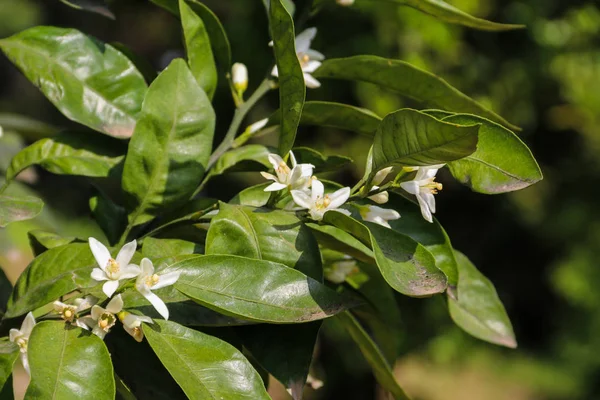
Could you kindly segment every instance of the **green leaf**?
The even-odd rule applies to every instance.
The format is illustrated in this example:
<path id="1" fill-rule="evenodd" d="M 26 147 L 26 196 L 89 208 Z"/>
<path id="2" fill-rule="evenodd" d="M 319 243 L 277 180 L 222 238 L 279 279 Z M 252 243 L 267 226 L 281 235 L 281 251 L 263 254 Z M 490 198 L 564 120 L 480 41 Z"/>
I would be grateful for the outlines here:
<path id="1" fill-rule="evenodd" d="M 350 312 L 344 312 L 335 316 L 335 320 L 342 325 L 359 347 L 361 352 L 372 369 L 376 379 L 380 385 L 392 395 L 395 400 L 408 400 L 409 398 L 395 379 L 393 371 L 390 365 L 377 345 Z"/>
<path id="2" fill-rule="evenodd" d="M 148 237 L 144 239 L 142 250 L 142 255 L 152 260 L 155 260 L 160 258 L 194 254 L 201 246 L 193 242 L 177 239 L 159 239 Z"/>
<path id="3" fill-rule="evenodd" d="M 199 303 L 224 314 L 255 321 L 277 323 L 296 323 L 322 319 L 337 313 L 354 304 L 322 284 L 298 271 L 277 263 L 236 256 L 218 255 L 211 255 L 192 258 L 173 264 L 168 271 L 181 271 L 181 276 L 175 285 L 178 290 Z"/>
<path id="4" fill-rule="evenodd" d="M 7 308 L 7 303 L 9 298 L 12 291 L 12 285 L 6 276 L 4 270 L 0 265 L 0 320 L 4 315 Z"/>
<path id="5" fill-rule="evenodd" d="M 121 206 L 116 204 L 100 191 L 98 191 L 98 195 L 91 197 L 89 201 L 90 209 L 94 218 L 104 233 L 111 244 L 115 244 L 119 239 L 127 224 L 127 211 Z"/>
<path id="6" fill-rule="evenodd" d="M 295 156 L 298 163 L 306 163 L 314 165 L 316 174 L 317 173 L 332 171 L 336 171 L 350 163 L 352 163 L 352 159 L 348 158 L 348 157 L 336 155 L 326 156 L 308 147 L 295 147 L 293 150 Z"/>
<path id="7" fill-rule="evenodd" d="M 284 156 L 293 147 L 305 99 L 306 89 L 302 71 L 295 47 L 295 32 L 292 18 L 280 0 L 271 0 L 269 13 L 270 27 L 279 78 L 279 90 L 281 117 L 281 124 L 279 144 L 279 153 Z"/>
<path id="8" fill-rule="evenodd" d="M 291 388 L 293 398 L 300 398 L 308 375 L 314 349 L 322 321 L 315 321 L 310 323 L 290 325 L 253 325 L 235 328 L 241 338 L 244 347 L 248 349 L 258 363 L 286 387 Z"/>
<path id="9" fill-rule="evenodd" d="M 206 242 L 206 254 L 229 254 L 275 262 L 298 270 L 316 280 L 322 280 L 322 270 L 320 252 L 316 241 L 307 227 L 296 217 L 295 213 L 278 210 L 232 205 L 221 203 L 219 212 L 211 221 Z"/>
<path id="10" fill-rule="evenodd" d="M 30 196 L 26 196 L 16 197 L 4 195 L 0 195 L 0 228 L 6 227 L 10 223 L 34 218 L 41 212 L 44 204 L 40 199 Z"/>
<path id="11" fill-rule="evenodd" d="M 448 292 L 448 306 L 451 317 L 456 324 L 470 334 L 485 341 L 515 349 L 517 344 L 511 323 L 503 305 L 492 283 L 480 272 L 476 268 L 464 254 L 455 251 L 459 269 L 459 280 L 456 289 L 449 287 Z"/>
<path id="12" fill-rule="evenodd" d="M 114 20 L 115 16 L 114 15 L 103 0 L 59 0 L 67 5 L 76 9 L 90 12 L 98 14 Z"/>
<path id="13" fill-rule="evenodd" d="M 218 160 L 208 174 L 215 176 L 225 173 L 227 171 L 240 171 L 247 172 L 255 170 L 265 170 L 264 166 L 271 169 L 271 165 L 267 158 L 269 153 L 271 153 L 267 147 L 257 144 L 252 144 L 230 150 L 224 153 Z"/>
<path id="14" fill-rule="evenodd" d="M 47 250 L 53 248 L 69 244 L 76 240 L 74 237 L 62 237 L 55 233 L 41 230 L 34 230 L 28 232 L 28 236 L 31 248 L 36 256 L 38 256 Z"/>
<path id="15" fill-rule="evenodd" d="M 16 317 L 53 301 L 78 288 L 73 280 L 74 274 L 90 274 L 96 263 L 87 243 L 74 243 L 53 248 L 48 250 L 33 260 L 18 279 L 8 303 L 6 318 Z"/>
<path id="16" fill-rule="evenodd" d="M 378 267 L 383 277 L 394 290 L 406 295 L 416 297 L 427 296 L 443 292 L 447 284 L 445 275 L 436 267 L 434 257 L 421 245 L 409 237 L 374 223 L 366 222 L 362 223 L 351 217 L 339 212 L 332 211 L 325 213 L 323 221 L 347 232 L 358 239 L 365 245 L 372 249 Z"/>
<path id="17" fill-rule="evenodd" d="M 316 78 L 330 78 L 370 82 L 398 92 L 406 96 L 422 103 L 429 107 L 439 108 L 450 111 L 477 114 L 499 123 L 512 129 L 518 129 L 498 115 L 464 94 L 437 76 L 403 61 L 387 59 L 375 56 L 364 55 L 345 58 L 325 60 L 320 68 L 312 75 Z"/>
<path id="18" fill-rule="evenodd" d="M 394 3 L 408 6 L 433 16 L 443 21 L 450 23 L 457 24 L 472 28 L 489 31 L 505 31 L 525 28 L 525 25 L 509 24 L 498 23 L 475 17 L 464 12 L 449 4 L 442 0 L 373 0 L 376 1 L 384 1 L 390 3 Z"/>
<path id="19" fill-rule="evenodd" d="M 143 77 L 128 58 L 109 45 L 101 43 L 74 29 L 40 26 L 32 28 L 6 39 L 0 40 L 0 47 L 25 75 L 32 82 L 37 85 L 50 101 L 68 118 L 96 130 L 116 137 L 127 138 L 132 135 L 147 87 Z"/>
<path id="20" fill-rule="evenodd" d="M 423 217 L 418 206 L 412 202 L 400 196 L 394 194 L 390 194 L 389 202 L 385 204 L 385 208 L 390 208 L 398 211 L 401 215 L 400 220 L 388 221 L 393 230 L 408 236 L 422 245 L 435 257 L 437 267 L 444 272 L 448 279 L 448 285 L 456 285 L 458 278 L 458 269 L 452 245 L 447 234 L 437 219 L 434 218 L 432 223 L 427 222 Z"/>
<path id="21" fill-rule="evenodd" d="M 270 197 L 271 193 L 263 190 L 270 185 L 270 182 L 266 182 L 260 184 L 249 187 L 241 191 L 230 200 L 230 204 L 242 205 L 256 207 L 261 207 L 266 205 Z"/>
<path id="22" fill-rule="evenodd" d="M 222 399 L 235 400 L 239 399 L 266 400 L 270 399 L 263 385 L 261 378 L 248 361 L 235 347 L 217 338 L 185 327 L 173 322 L 156 320 L 156 327 L 149 325 L 144 325 L 144 332 L 151 346 L 158 357 L 189 398 L 194 399 Z"/>
<path id="23" fill-rule="evenodd" d="M 321 246 L 349 255 L 357 259 L 368 263 L 375 264 L 374 255 L 371 249 L 353 236 L 345 231 L 334 226 L 325 225 L 321 225 L 314 223 L 307 223 L 306 225 L 312 230 L 314 235 Z"/>
<path id="24" fill-rule="evenodd" d="M 44 321 L 37 324 L 33 330 L 28 343 L 28 355 L 31 371 L 31 381 L 24 399 L 58 399 L 91 398 L 99 400 L 113 400 L 115 396 L 115 385 L 113 368 L 110 355 L 103 341 L 95 335 L 66 324 L 62 321 Z"/>
<path id="25" fill-rule="evenodd" d="M 181 206 L 192 194 L 203 176 L 211 152 L 215 123 L 215 115 L 209 100 L 203 90 L 199 87 L 184 61 L 176 58 L 159 76 L 152 84 L 144 101 L 143 112 L 130 142 L 123 173 L 122 187 L 128 195 L 129 210 L 135 210 L 130 214 L 129 221 L 133 224 L 140 224 L 148 221 L 162 212 Z"/>
<path id="26" fill-rule="evenodd" d="M 458 114 L 445 118 L 441 121 L 463 125 L 480 124 L 478 147 L 475 152 L 463 159 L 448 163 L 449 170 L 455 178 L 475 191 L 480 193 L 491 194 L 503 193 L 523 189 L 539 181 L 543 178 L 540 168 L 528 147 L 511 131 L 495 123 L 480 117 L 470 115 Z"/>
<path id="27" fill-rule="evenodd" d="M 300 121 L 300 125 L 312 125 L 328 127 L 346 130 L 372 137 L 382 119 L 370 110 L 340 103 L 320 101 L 305 101 Z M 267 126 L 271 126 L 280 124 L 281 112 L 277 110 L 269 119 Z"/>
<path id="28" fill-rule="evenodd" d="M 38 165 L 50 172 L 62 175 L 75 175 L 91 177 L 108 177 L 122 160 L 126 149 L 120 142 L 114 139 L 97 135 L 87 135 L 72 133 L 63 133 L 57 136 L 40 140 L 27 147 L 14 156 L 6 173 L 7 180 L 13 180 L 19 172 L 33 165 Z"/>
<path id="29" fill-rule="evenodd" d="M 14 363 L 19 356 L 20 352 L 18 347 L 13 343 L 7 340 L 9 338 L 2 338 L 0 341 L 0 392 L 2 392 L 6 384 L 12 383 L 10 377 L 12 373 Z M 12 386 L 10 391 L 12 394 Z"/>
<path id="30" fill-rule="evenodd" d="M 187 2 L 184 0 L 179 0 L 179 7 L 181 20 L 185 41 L 189 65 L 192 73 L 198 84 L 206 93 L 210 100 L 214 95 L 217 84 L 217 73 L 214 59 L 208 34 L 201 16 L 196 13 L 191 6 L 199 4 L 195 2 Z"/>
<path id="31" fill-rule="evenodd" d="M 412 109 L 403 109 L 387 115 L 380 125 L 375 136 L 373 146 L 373 173 L 390 165 L 409 166 L 424 166 L 444 163 L 465 157 L 473 153 L 477 147 L 479 125 L 463 126 L 456 124 L 442 122 L 428 115 Z"/>

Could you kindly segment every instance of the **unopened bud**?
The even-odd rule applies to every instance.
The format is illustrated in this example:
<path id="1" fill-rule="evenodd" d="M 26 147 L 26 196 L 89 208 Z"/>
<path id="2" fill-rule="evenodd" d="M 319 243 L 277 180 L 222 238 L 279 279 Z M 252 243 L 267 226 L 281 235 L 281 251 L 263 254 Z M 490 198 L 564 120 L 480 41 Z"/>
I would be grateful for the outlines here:
<path id="1" fill-rule="evenodd" d="M 354 0 L 336 0 L 337 4 L 343 6 L 350 6 L 354 4 Z"/>
<path id="2" fill-rule="evenodd" d="M 232 67 L 232 79 L 233 85 L 238 95 L 241 97 L 246 90 L 248 85 L 248 73 L 247 69 L 245 65 L 241 63 L 235 63 Z"/>
<path id="3" fill-rule="evenodd" d="M 387 167 L 377 172 L 374 177 L 372 181 L 373 186 L 374 185 L 379 185 L 384 181 L 388 174 L 392 171 L 393 167 Z"/>

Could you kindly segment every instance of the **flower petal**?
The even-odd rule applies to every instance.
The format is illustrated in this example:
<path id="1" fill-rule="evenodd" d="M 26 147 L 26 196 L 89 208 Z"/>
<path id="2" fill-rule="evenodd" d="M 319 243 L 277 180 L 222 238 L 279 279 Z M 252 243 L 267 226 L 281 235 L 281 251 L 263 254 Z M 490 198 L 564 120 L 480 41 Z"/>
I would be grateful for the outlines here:
<path id="1" fill-rule="evenodd" d="M 20 330 L 24 337 L 29 338 L 30 335 L 36 323 L 35 319 L 32 312 L 29 312 L 26 316 L 23 322 Z"/>
<path id="2" fill-rule="evenodd" d="M 107 304 L 106 311 L 116 314 L 120 312 L 123 308 L 124 303 L 120 294 L 116 296 Z"/>
<path id="3" fill-rule="evenodd" d="M 271 75 L 275 77 L 278 77 L 278 70 L 277 66 L 273 66 L 275 67 L 272 70 Z"/>
<path id="4" fill-rule="evenodd" d="M 296 159 L 292 151 L 291 152 L 291 149 L 289 153 L 292 166 L 292 168 L 296 167 L 297 163 Z"/>
<path id="5" fill-rule="evenodd" d="M 310 209 L 311 207 L 314 203 L 309 195 L 303 191 L 299 190 L 292 190 L 291 193 L 293 199 L 296 204 L 306 209 Z"/>
<path id="6" fill-rule="evenodd" d="M 30 368 L 28 360 L 28 356 L 26 352 L 25 353 L 21 353 L 21 362 L 24 368 L 28 375 L 31 375 L 30 370 Z"/>
<path id="7" fill-rule="evenodd" d="M 91 315 L 92 320 L 93 320 L 91 325 L 88 326 L 93 327 L 95 323 L 93 321 L 97 321 L 100 317 L 106 310 L 100 306 L 96 305 L 92 307 L 90 315 Z M 87 319 L 83 318 L 86 323 L 87 323 Z"/>
<path id="8" fill-rule="evenodd" d="M 104 281 L 109 279 L 104 270 L 103 270 L 99 268 L 94 268 L 91 273 L 91 278 L 97 281 Z"/>
<path id="9" fill-rule="evenodd" d="M 9 339 L 11 342 L 15 342 L 15 341 L 18 337 L 22 336 L 22 334 L 18 329 L 12 328 L 9 332 Z"/>
<path id="10" fill-rule="evenodd" d="M 432 223 L 432 215 L 430 210 L 426 202 L 421 195 L 416 195 L 420 207 L 423 218 L 429 222 Z"/>
<path id="11" fill-rule="evenodd" d="M 150 289 L 155 290 L 172 285 L 179 279 L 181 272 L 177 271 L 168 273 L 159 276 L 159 282 Z"/>
<path id="12" fill-rule="evenodd" d="M 431 213 L 435 213 L 436 211 L 435 196 L 431 193 L 422 193 L 422 196 L 425 201 L 427 204 Z"/>
<path id="13" fill-rule="evenodd" d="M 140 269 L 137 265 L 133 264 L 129 264 L 128 266 L 124 268 L 119 277 L 119 279 L 127 279 L 134 278 L 140 275 L 141 270 Z"/>
<path id="14" fill-rule="evenodd" d="M 321 53 L 317 51 L 312 49 L 308 49 L 303 53 L 309 56 L 309 59 L 314 60 L 321 61 L 325 59 L 325 56 Z"/>
<path id="15" fill-rule="evenodd" d="M 155 269 L 151 260 L 147 258 L 143 258 L 141 261 L 140 265 L 141 269 L 141 276 L 145 277 L 150 276 L 154 273 Z"/>
<path id="16" fill-rule="evenodd" d="M 295 41 L 296 53 L 304 53 L 308 51 L 310 47 L 311 42 L 315 37 L 317 33 L 317 28 L 312 27 L 305 30 L 296 36 Z"/>
<path id="17" fill-rule="evenodd" d="M 269 192 L 274 191 L 278 191 L 287 188 L 287 185 L 278 182 L 274 182 L 265 188 L 264 191 Z"/>
<path id="18" fill-rule="evenodd" d="M 278 155 L 274 153 L 270 153 L 269 155 L 268 153 L 268 160 L 271 164 L 273 168 L 273 169 L 277 170 L 282 163 L 284 163 L 283 159 Z"/>
<path id="19" fill-rule="evenodd" d="M 102 329 L 98 326 L 95 326 L 92 331 L 92 333 L 98 336 L 99 338 L 104 339 L 105 336 L 107 332 Z"/>
<path id="20" fill-rule="evenodd" d="M 104 283 L 104 284 L 102 288 L 103 292 L 107 295 L 106 296 L 110 298 L 114 293 L 117 289 L 119 285 L 119 281 L 117 280 L 109 280 Z"/>
<path id="21" fill-rule="evenodd" d="M 329 194 L 330 202 L 327 208 L 328 210 L 335 209 L 339 207 L 345 203 L 348 199 L 350 195 L 350 189 L 349 187 L 345 187 L 343 188 L 338 190 L 330 195 Z"/>
<path id="22" fill-rule="evenodd" d="M 135 239 L 134 240 L 124 245 L 119 252 L 116 258 L 116 262 L 122 267 L 128 265 L 133 257 L 137 247 L 137 243 Z"/>
<path id="23" fill-rule="evenodd" d="M 400 187 L 410 194 L 416 195 L 421 192 L 420 191 L 420 187 L 417 181 L 407 181 L 409 182 L 404 182 L 400 183 Z"/>
<path id="24" fill-rule="evenodd" d="M 111 257 L 110 253 L 106 247 L 96 239 L 91 236 L 88 240 L 90 248 L 93 254 L 96 261 L 101 269 L 104 271 L 107 265 L 109 260 Z"/>
<path id="25" fill-rule="evenodd" d="M 313 205 L 317 200 L 318 198 L 323 197 L 324 193 L 324 185 L 319 180 L 315 179 L 314 179 L 312 183 L 311 195 L 312 203 Z M 311 207 L 306 207 L 309 208 Z"/>
<path id="26" fill-rule="evenodd" d="M 169 316 L 169 312 L 167 307 L 163 301 L 162 299 L 161 299 L 155 294 L 150 291 L 146 292 L 148 293 L 142 293 L 142 294 L 154 307 L 159 314 L 166 320 L 168 320 Z"/>
<path id="27" fill-rule="evenodd" d="M 351 216 L 351 212 L 350 211 L 345 209 L 337 208 L 338 209 L 333 209 L 327 210 L 327 212 L 331 211 L 334 212 L 338 212 L 348 216 Z"/>
<path id="28" fill-rule="evenodd" d="M 306 87 L 313 89 L 319 88 L 321 86 L 320 82 L 313 77 L 313 76 L 308 73 L 304 73 L 303 75 Z"/>
<path id="29" fill-rule="evenodd" d="M 312 60 L 310 61 L 309 61 L 303 66 L 302 71 L 305 73 L 311 73 L 317 70 L 322 64 L 320 61 Z"/>
<path id="30" fill-rule="evenodd" d="M 266 179 L 276 181 L 278 180 L 277 177 L 269 173 L 262 171 L 259 173 Z"/>
<path id="31" fill-rule="evenodd" d="M 83 318 L 79 318 L 81 319 L 76 319 L 73 324 L 83 329 L 88 330 L 89 330 L 89 326 L 83 321 L 82 322 Z"/>

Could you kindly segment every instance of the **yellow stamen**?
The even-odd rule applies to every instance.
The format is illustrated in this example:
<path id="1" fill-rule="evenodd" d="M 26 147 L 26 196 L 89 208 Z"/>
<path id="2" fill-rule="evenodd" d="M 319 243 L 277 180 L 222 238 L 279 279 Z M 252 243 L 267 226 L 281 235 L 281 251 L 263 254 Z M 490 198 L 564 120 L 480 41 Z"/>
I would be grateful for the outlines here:
<path id="1" fill-rule="evenodd" d="M 152 274 L 154 275 L 149 276 L 146 278 L 146 282 L 147 286 L 151 287 L 155 285 L 159 282 L 160 278 L 157 274 Z"/>
<path id="2" fill-rule="evenodd" d="M 72 317 L 73 316 L 73 312 L 69 309 L 66 309 L 63 314 L 64 318 L 68 319 Z"/>
<path id="3" fill-rule="evenodd" d="M 111 258 L 112 259 L 109 259 L 106 267 L 106 271 L 109 278 L 114 278 L 120 271 L 120 267 L 117 261 Z"/>
<path id="4" fill-rule="evenodd" d="M 429 190 L 432 194 L 436 194 L 443 189 L 443 185 L 441 183 L 437 182 L 434 181 L 435 178 L 432 178 L 430 182 L 423 186 L 425 188 L 429 189 Z"/>
<path id="5" fill-rule="evenodd" d="M 327 208 L 330 205 L 331 201 L 329 196 L 327 195 L 326 194 L 322 201 L 323 207 L 323 208 Z"/>
<path id="6" fill-rule="evenodd" d="M 108 325 L 109 324 L 108 320 L 104 319 L 101 319 L 99 322 L 99 324 L 100 328 L 105 329 Z"/>

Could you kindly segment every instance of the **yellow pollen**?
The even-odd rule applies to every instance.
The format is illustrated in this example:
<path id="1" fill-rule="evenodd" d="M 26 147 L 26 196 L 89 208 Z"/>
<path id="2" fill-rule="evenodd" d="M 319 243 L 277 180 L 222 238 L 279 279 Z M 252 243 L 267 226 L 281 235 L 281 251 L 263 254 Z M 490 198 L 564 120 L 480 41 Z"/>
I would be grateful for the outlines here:
<path id="1" fill-rule="evenodd" d="M 72 317 L 73 316 L 73 312 L 69 309 L 65 310 L 63 314 L 66 319 L 67 317 L 67 319 Z"/>
<path id="2" fill-rule="evenodd" d="M 281 162 L 278 167 L 277 170 L 278 174 L 279 173 L 289 174 L 290 173 L 290 169 L 289 168 L 285 162 Z"/>
<path id="3" fill-rule="evenodd" d="M 101 319 L 99 322 L 99 324 L 100 328 L 105 329 L 108 325 L 108 321 L 105 319 Z"/>
<path id="4" fill-rule="evenodd" d="M 27 347 L 28 340 L 24 338 L 19 338 L 17 341 L 17 345 L 22 349 L 26 349 Z"/>
<path id="5" fill-rule="evenodd" d="M 323 199 L 323 207 L 325 207 L 325 208 L 329 206 L 331 202 L 330 198 L 327 194 Z"/>
<path id="6" fill-rule="evenodd" d="M 120 271 L 120 267 L 118 263 L 114 259 L 110 258 L 108 262 L 106 268 L 108 273 L 111 274 L 115 274 L 119 272 Z"/>
<path id="7" fill-rule="evenodd" d="M 435 178 L 432 178 L 431 182 L 430 182 L 422 187 L 429 189 L 432 194 L 436 194 L 443 189 L 443 185 L 441 183 L 437 182 L 434 181 Z"/>
<path id="8" fill-rule="evenodd" d="M 151 287 L 155 285 L 159 282 L 160 278 L 157 274 L 152 274 L 154 275 L 149 276 L 146 278 L 146 282 L 147 286 Z"/>

